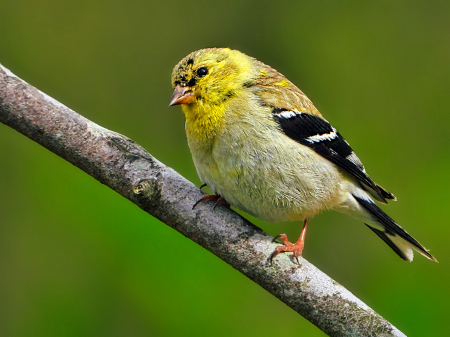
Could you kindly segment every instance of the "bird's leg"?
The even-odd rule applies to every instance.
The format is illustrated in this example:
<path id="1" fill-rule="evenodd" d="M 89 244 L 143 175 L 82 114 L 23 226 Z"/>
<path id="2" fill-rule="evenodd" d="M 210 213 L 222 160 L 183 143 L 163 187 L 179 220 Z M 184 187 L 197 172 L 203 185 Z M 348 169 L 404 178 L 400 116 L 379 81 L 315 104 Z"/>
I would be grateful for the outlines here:
<path id="1" fill-rule="evenodd" d="M 204 196 L 195 203 L 192 209 L 194 209 L 198 204 L 202 202 L 211 200 L 212 201 L 216 201 L 216 203 L 213 209 L 214 209 L 220 204 L 222 204 L 229 208 L 230 206 L 230 205 L 224 198 L 217 194 L 213 195 L 205 194 Z"/>
<path id="2" fill-rule="evenodd" d="M 230 208 L 230 205 L 223 197 L 219 197 L 219 198 L 216 203 L 213 209 L 214 211 L 216 207 L 220 204 L 221 204 L 229 208 Z"/>
<path id="3" fill-rule="evenodd" d="M 278 235 L 274 238 L 274 242 L 277 238 L 281 238 L 283 241 L 284 246 L 278 246 L 272 254 L 270 258 L 271 262 L 272 261 L 274 257 L 280 253 L 285 252 L 293 252 L 293 255 L 297 262 L 298 264 L 299 262 L 298 257 L 301 257 L 304 246 L 305 237 L 307 228 L 308 219 L 304 219 L 304 225 L 299 238 L 295 244 L 291 243 L 287 238 L 286 234 L 282 234 Z"/>

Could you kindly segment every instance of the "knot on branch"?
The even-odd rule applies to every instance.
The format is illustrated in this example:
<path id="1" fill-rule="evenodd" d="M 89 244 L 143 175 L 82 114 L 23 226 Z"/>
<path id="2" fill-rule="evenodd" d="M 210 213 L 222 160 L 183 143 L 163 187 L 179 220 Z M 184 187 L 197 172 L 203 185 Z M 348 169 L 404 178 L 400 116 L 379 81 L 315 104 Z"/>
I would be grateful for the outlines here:
<path id="1" fill-rule="evenodd" d="M 152 177 L 150 178 L 141 180 L 133 186 L 133 194 L 139 203 L 139 204 L 154 205 L 156 201 L 160 199 L 161 193 L 161 187 L 159 186 L 157 177 Z"/>

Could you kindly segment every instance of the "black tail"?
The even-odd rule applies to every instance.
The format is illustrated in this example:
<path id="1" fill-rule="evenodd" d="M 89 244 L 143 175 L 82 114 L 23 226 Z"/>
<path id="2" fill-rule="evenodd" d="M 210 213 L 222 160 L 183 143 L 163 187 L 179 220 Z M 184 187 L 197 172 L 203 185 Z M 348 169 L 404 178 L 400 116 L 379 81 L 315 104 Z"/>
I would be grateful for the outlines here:
<path id="1" fill-rule="evenodd" d="M 358 203 L 377 219 L 377 223 L 382 225 L 384 229 L 377 228 L 369 224 L 365 224 L 384 241 L 403 259 L 407 261 L 412 261 L 413 257 L 412 248 L 429 259 L 436 262 L 438 261 L 429 253 L 425 247 L 424 247 L 404 230 L 392 219 L 379 208 L 375 203 L 370 200 L 364 199 L 354 196 Z"/>

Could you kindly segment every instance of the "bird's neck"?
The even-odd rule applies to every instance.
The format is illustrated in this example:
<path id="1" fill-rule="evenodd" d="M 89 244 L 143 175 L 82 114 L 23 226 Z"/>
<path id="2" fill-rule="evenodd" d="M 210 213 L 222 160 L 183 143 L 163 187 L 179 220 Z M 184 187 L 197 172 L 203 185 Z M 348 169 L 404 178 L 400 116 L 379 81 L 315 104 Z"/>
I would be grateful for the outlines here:
<path id="1" fill-rule="evenodd" d="M 218 128 L 220 128 L 224 114 L 225 106 L 213 105 L 199 102 L 195 104 L 182 104 L 182 110 L 186 119 L 186 130 L 188 137 L 195 138 L 196 141 L 203 142 L 208 142 L 213 140 L 217 133 Z"/>

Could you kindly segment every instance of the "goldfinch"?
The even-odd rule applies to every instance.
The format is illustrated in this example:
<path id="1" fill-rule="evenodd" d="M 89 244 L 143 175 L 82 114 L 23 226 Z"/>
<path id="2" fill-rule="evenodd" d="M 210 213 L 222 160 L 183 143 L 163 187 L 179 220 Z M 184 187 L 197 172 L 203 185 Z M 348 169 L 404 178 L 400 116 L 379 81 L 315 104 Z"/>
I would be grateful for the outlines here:
<path id="1" fill-rule="evenodd" d="M 263 63 L 241 52 L 227 48 L 210 48 L 196 51 L 186 56 L 174 67 L 171 79 L 174 92 L 169 106 L 180 104 L 186 119 L 185 127 L 189 146 L 200 180 L 214 191 L 215 195 L 207 195 L 198 201 L 213 200 L 235 207 L 269 222 L 301 220 L 304 224 L 300 237 L 296 243 L 289 242 L 285 234 L 277 235 L 285 244 L 277 247 L 271 258 L 282 252 L 292 252 L 297 261 L 302 254 L 308 219 L 324 210 L 331 209 L 347 214 L 362 221 L 404 260 L 413 261 L 413 249 L 432 261 L 437 261 L 429 252 L 377 206 L 373 200 L 386 204 L 388 200 L 396 200 L 395 196 L 371 180 L 360 160 L 337 130 L 324 118 L 304 93 L 280 73 Z"/>

